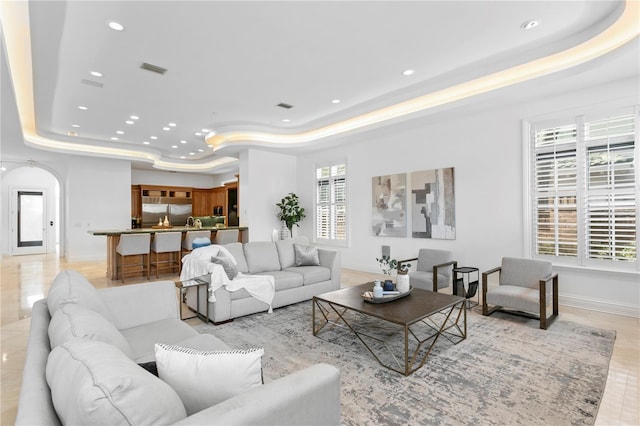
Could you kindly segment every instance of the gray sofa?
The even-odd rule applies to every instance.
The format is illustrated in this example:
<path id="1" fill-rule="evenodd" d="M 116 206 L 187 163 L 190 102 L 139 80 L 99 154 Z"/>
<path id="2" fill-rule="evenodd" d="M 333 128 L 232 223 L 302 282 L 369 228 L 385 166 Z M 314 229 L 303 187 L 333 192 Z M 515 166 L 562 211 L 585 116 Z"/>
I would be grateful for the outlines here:
<path id="1" fill-rule="evenodd" d="M 340 260 L 338 251 L 317 248 L 319 265 L 315 266 L 295 266 L 294 244 L 308 246 L 308 240 L 305 236 L 292 239 L 269 242 L 265 241 L 242 243 L 234 243 L 223 245 L 234 257 L 238 271 L 245 274 L 274 276 L 276 293 L 271 307 L 276 308 L 311 299 L 315 295 L 340 289 Z M 253 297 L 244 289 L 231 292 L 222 287 L 214 291 L 216 302 L 207 302 L 207 291 L 205 286 L 197 287 L 200 292 L 200 312 L 205 313 L 204 303 L 209 303 L 208 311 L 211 321 L 218 323 L 242 316 L 265 311 L 269 308 L 267 304 Z M 189 288 L 186 293 L 186 300 L 189 307 L 195 310 L 197 303 L 196 288 Z"/>
<path id="2" fill-rule="evenodd" d="M 99 424 L 182 424 L 186 425 L 277 424 L 339 424 L 339 370 L 330 365 L 318 364 L 279 379 L 263 384 L 188 416 L 176 391 L 164 381 L 143 369 L 139 364 L 154 360 L 154 344 L 163 343 L 203 350 L 229 350 L 229 346 L 212 335 L 200 334 L 179 319 L 175 285 L 170 281 L 136 284 L 97 290 L 81 275 L 72 271 L 64 271 L 57 276 L 47 298 L 34 303 L 16 425 Z"/>

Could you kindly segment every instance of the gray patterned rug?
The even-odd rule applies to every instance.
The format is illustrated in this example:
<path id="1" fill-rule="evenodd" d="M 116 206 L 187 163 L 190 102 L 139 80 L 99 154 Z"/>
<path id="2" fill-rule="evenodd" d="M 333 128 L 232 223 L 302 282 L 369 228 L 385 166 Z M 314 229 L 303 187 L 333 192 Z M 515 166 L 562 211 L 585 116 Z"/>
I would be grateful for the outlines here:
<path id="1" fill-rule="evenodd" d="M 323 362 L 335 365 L 341 369 L 341 416 L 344 425 L 490 425 L 548 425 L 593 424 L 603 394 L 616 332 L 597 329 L 562 320 L 562 316 L 545 331 L 539 329 L 537 320 L 499 313 L 484 318 L 476 309 L 468 311 L 468 338 L 456 345 L 444 339 L 439 339 L 434 350 L 423 367 L 408 377 L 381 367 L 357 339 L 343 330 L 330 330 L 319 338 L 312 335 L 312 305 L 310 301 L 275 310 L 273 314 L 256 314 L 237 319 L 233 322 L 217 326 L 203 324 L 195 327 L 199 332 L 213 334 L 237 348 L 264 347 L 263 366 L 265 383 L 315 363 Z"/>

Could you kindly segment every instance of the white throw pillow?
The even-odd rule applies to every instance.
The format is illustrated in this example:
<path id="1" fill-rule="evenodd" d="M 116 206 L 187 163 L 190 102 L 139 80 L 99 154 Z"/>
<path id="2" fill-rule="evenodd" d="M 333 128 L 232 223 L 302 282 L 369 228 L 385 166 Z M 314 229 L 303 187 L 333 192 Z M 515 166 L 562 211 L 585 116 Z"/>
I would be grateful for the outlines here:
<path id="1" fill-rule="evenodd" d="M 49 355 L 46 367 L 46 377 L 51 393 L 53 404 L 62 424 L 71 425 L 149 425 L 172 424 L 186 417 L 186 412 L 179 396 L 169 385 L 146 371 L 116 348 L 103 342 L 80 339 L 73 339 L 53 349 Z"/>
<path id="2" fill-rule="evenodd" d="M 109 309 L 99 294 L 98 290 L 81 274 L 72 270 L 67 270 L 59 273 L 54 280 L 49 290 L 47 298 L 47 303 L 51 317 L 63 304 L 72 303 L 82 305 L 89 309 L 99 313 L 109 321 L 115 323 L 114 319 Z"/>
<path id="3" fill-rule="evenodd" d="M 181 398 L 189 416 L 241 393 L 245 392 L 262 384 L 262 376 L 261 359 L 265 349 L 259 348 L 244 350 L 212 351 L 203 351 L 164 344 L 155 344 L 155 351 L 156 361 L 159 377 L 171 386 Z"/>
<path id="4" fill-rule="evenodd" d="M 118 348 L 130 359 L 134 358 L 130 345 L 117 328 L 106 319 L 98 313 L 77 304 L 63 304 L 56 312 L 53 316 L 50 322 L 48 332 L 51 347 L 54 348 L 74 338 L 80 338 L 90 340 L 101 341 L 112 345 Z"/>

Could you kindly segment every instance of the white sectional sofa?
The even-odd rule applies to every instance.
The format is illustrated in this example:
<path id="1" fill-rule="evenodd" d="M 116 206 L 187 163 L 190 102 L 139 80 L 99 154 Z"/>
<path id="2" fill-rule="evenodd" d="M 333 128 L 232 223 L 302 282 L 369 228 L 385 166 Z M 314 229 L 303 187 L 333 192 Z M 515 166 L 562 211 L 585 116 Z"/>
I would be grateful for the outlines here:
<path id="1" fill-rule="evenodd" d="M 16 425 L 98 424 L 154 424 L 212 425 L 289 424 L 311 425 L 340 424 L 339 370 L 330 365 L 318 364 L 265 384 L 258 379 L 251 389 L 191 413 L 184 396 L 173 383 L 152 374 L 139 365 L 155 360 L 158 343 L 205 351 L 224 351 L 236 355 L 227 344 L 212 335 L 199 333 L 179 319 L 175 285 L 170 281 L 136 284 L 97 290 L 78 272 L 66 271 L 59 274 L 52 285 L 47 298 L 34 303 Z M 229 383 L 203 374 L 194 374 L 198 383 L 187 390 L 205 398 L 207 385 L 212 383 L 222 389 Z M 178 377 L 187 376 L 188 372 L 181 369 L 177 372 Z M 188 362 L 198 369 L 199 362 Z M 234 374 L 240 368 L 228 368 Z M 181 356 L 184 350 L 175 350 Z"/>
<path id="2" fill-rule="evenodd" d="M 340 289 L 340 263 L 339 252 L 325 249 L 317 249 L 319 265 L 296 266 L 295 244 L 308 247 L 308 239 L 304 237 L 298 238 L 271 242 L 263 241 L 243 243 L 234 243 L 223 245 L 231 254 L 235 260 L 238 271 L 245 274 L 273 276 L 275 281 L 275 295 L 271 307 L 276 308 L 311 299 L 314 295 Z M 216 323 L 224 322 L 241 316 L 265 311 L 269 308 L 268 304 L 253 297 L 244 289 L 231 292 L 222 286 L 214 292 L 216 302 L 207 302 L 207 291 L 203 285 L 198 288 L 200 292 L 200 312 L 205 313 L 204 303 L 209 303 L 208 311 L 210 320 Z M 189 307 L 196 311 L 197 299 L 196 288 L 190 288 L 186 294 L 186 300 Z"/>

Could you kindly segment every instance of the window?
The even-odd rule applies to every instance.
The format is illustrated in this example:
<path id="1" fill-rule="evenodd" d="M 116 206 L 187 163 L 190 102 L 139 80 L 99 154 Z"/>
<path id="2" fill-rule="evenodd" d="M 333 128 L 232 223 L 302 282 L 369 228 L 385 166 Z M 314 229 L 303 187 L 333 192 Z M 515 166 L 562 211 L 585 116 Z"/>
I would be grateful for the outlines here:
<path id="1" fill-rule="evenodd" d="M 347 186 L 346 163 L 330 165 L 317 168 L 316 173 L 316 240 L 325 242 L 332 241 L 347 243 Z"/>
<path id="2" fill-rule="evenodd" d="M 581 116 L 573 122 L 551 127 L 543 126 L 532 126 L 533 172 L 533 222 L 533 252 L 539 256 L 551 256 L 568 260 L 574 258 L 575 263 L 581 265 L 593 265 L 607 263 L 612 265 L 637 264 L 637 202 L 638 190 L 636 174 L 636 160 L 637 154 L 635 121 L 633 113 L 587 121 Z"/>

